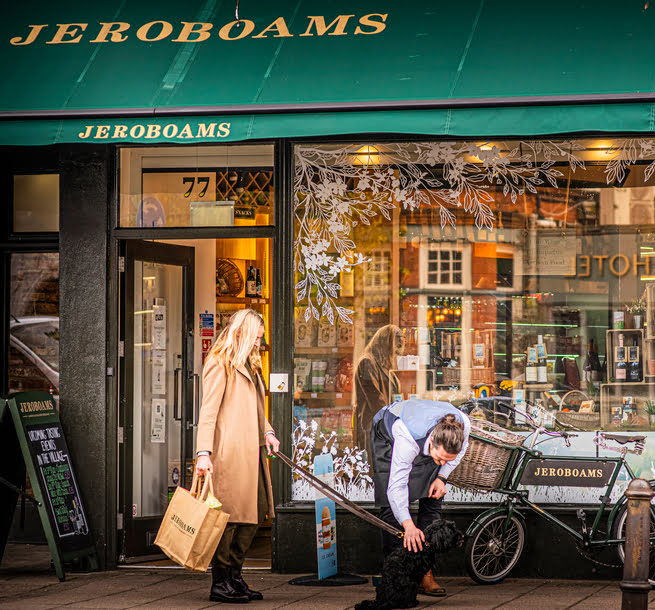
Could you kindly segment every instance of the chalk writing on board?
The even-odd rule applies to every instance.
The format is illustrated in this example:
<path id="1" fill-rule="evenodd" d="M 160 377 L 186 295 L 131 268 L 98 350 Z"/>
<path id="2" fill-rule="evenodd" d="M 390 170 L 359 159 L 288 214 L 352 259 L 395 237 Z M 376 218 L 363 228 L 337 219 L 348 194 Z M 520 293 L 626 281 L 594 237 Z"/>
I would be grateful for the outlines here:
<path id="1" fill-rule="evenodd" d="M 61 429 L 58 424 L 47 423 L 29 427 L 26 430 L 31 452 L 35 458 L 38 472 L 42 481 L 44 494 L 48 499 L 59 538 L 70 536 L 88 534 L 88 524 L 81 504 L 79 491 L 65 443 Z"/>

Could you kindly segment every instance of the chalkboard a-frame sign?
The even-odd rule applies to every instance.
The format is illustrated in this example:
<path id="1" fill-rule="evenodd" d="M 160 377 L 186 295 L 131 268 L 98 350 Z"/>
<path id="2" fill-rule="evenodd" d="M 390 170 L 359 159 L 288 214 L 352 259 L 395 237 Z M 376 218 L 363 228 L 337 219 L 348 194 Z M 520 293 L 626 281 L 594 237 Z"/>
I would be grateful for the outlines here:
<path id="1" fill-rule="evenodd" d="M 57 575 L 61 582 L 65 579 L 64 562 L 78 563 L 91 570 L 98 569 L 97 556 L 73 467 L 53 397 L 49 393 L 37 392 L 11 394 L 0 401 L 0 463 L 0 476 L 9 481 L 16 481 L 25 470 L 19 456 L 15 454 L 20 451 L 29 475 L 35 498 L 40 504 L 38 509 Z M 18 494 L 0 486 L 0 499 L 11 505 L 2 510 L 4 515 L 13 514 Z M 8 532 L 0 532 L 0 559 L 3 553 Z M 8 450 L 14 452 L 13 459 L 7 454 Z M 6 528 L 10 527 L 11 517 L 6 524 Z"/>

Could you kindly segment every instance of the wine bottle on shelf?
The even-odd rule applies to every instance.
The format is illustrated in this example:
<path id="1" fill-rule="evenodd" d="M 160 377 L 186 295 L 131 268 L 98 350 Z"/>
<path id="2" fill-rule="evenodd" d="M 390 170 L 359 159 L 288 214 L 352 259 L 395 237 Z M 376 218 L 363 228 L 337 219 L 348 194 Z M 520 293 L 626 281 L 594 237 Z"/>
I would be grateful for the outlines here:
<path id="1" fill-rule="evenodd" d="M 593 340 L 589 340 L 587 347 L 587 350 L 583 367 L 583 380 L 585 384 L 590 381 L 592 381 L 593 359 L 593 355 L 592 348 Z"/>
<path id="2" fill-rule="evenodd" d="M 606 366 L 607 364 L 607 357 L 605 354 L 602 361 L 598 358 L 598 354 L 596 354 L 598 361 L 599 380 L 599 384 L 606 382 L 607 378 Z"/>
<path id="3" fill-rule="evenodd" d="M 410 392 L 408 396 L 408 399 L 417 399 L 418 397 L 418 395 L 416 391 L 416 384 L 411 384 L 411 387 Z"/>
<path id="4" fill-rule="evenodd" d="M 256 270 L 256 290 L 255 290 L 257 298 L 261 298 L 263 293 L 263 289 L 262 284 L 260 270 L 258 267 Z"/>
<path id="5" fill-rule="evenodd" d="M 245 297 L 249 298 L 256 298 L 256 278 L 253 266 L 251 265 L 248 270 L 246 281 Z"/>
<path id="6" fill-rule="evenodd" d="M 592 362 L 592 381 L 597 389 L 598 389 L 603 380 L 603 366 L 600 361 L 598 351 L 598 345 L 594 343 L 592 338 L 592 345 L 593 349 L 592 354 L 593 359 Z"/>
<path id="7" fill-rule="evenodd" d="M 461 333 L 455 332 L 452 336 L 453 340 L 454 352 L 452 358 L 454 361 L 454 366 L 460 367 L 461 357 Z"/>
<path id="8" fill-rule="evenodd" d="M 542 335 L 538 335 L 537 355 L 538 359 L 537 364 L 537 383 L 547 383 L 547 363 L 545 355 L 545 347 L 543 344 L 543 340 Z"/>
<path id="9" fill-rule="evenodd" d="M 635 335 L 633 339 L 633 346 L 628 347 L 628 358 L 629 362 L 628 367 L 628 380 L 631 382 L 637 382 L 641 381 L 642 377 L 639 352 L 638 339 Z"/>
<path id="10" fill-rule="evenodd" d="M 618 341 L 619 345 L 615 348 L 615 368 L 614 375 L 616 382 L 627 381 L 627 365 L 626 360 L 623 334 L 621 333 L 618 337 Z"/>

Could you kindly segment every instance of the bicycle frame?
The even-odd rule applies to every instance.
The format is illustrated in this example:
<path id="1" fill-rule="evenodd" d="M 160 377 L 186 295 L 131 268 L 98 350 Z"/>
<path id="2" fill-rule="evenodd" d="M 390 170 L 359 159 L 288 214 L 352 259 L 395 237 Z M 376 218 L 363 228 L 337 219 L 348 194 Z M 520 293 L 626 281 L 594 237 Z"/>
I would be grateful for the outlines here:
<path id="1" fill-rule="evenodd" d="M 605 547 L 624 543 L 625 539 L 610 539 L 613 524 L 618 512 L 625 502 L 625 497 L 614 504 L 607 518 L 607 531 L 604 538 L 597 538 L 603 516 L 611 502 L 610 496 L 622 468 L 625 467 L 630 479 L 634 479 L 635 475 L 627 463 L 623 454 L 616 458 L 612 457 L 544 456 L 541 452 L 529 447 L 511 447 L 512 453 L 499 486 L 492 491 L 505 495 L 506 499 L 494 507 L 478 515 L 468 528 L 467 535 L 471 535 L 484 519 L 491 514 L 508 512 L 503 533 L 516 509 L 522 506 L 545 519 L 550 523 L 563 529 L 586 548 Z M 583 524 L 580 532 L 575 530 L 557 517 L 529 499 L 529 490 L 518 489 L 522 479 L 531 460 L 548 460 L 548 462 L 581 462 L 601 464 L 615 464 L 606 486 L 599 487 L 599 491 L 604 490 L 590 530 Z M 655 518 L 655 508 L 651 505 L 651 513 Z M 651 535 L 651 541 L 655 541 L 655 535 Z"/>

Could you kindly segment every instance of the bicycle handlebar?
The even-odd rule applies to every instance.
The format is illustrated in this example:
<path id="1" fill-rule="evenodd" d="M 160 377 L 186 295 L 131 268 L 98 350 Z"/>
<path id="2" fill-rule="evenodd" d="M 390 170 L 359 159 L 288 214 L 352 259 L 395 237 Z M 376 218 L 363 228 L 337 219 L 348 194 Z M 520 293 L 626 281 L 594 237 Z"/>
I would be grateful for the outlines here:
<path id="1" fill-rule="evenodd" d="M 520 410 L 510 406 L 504 405 L 509 410 L 524 417 L 528 423 L 528 425 L 532 427 L 534 432 L 538 435 L 542 434 L 554 438 L 560 438 L 564 439 L 566 446 L 570 448 L 570 438 L 579 436 L 578 434 L 570 433 L 566 431 L 561 431 L 557 432 L 548 430 L 541 426 L 539 426 L 531 415 L 525 411 Z"/>

